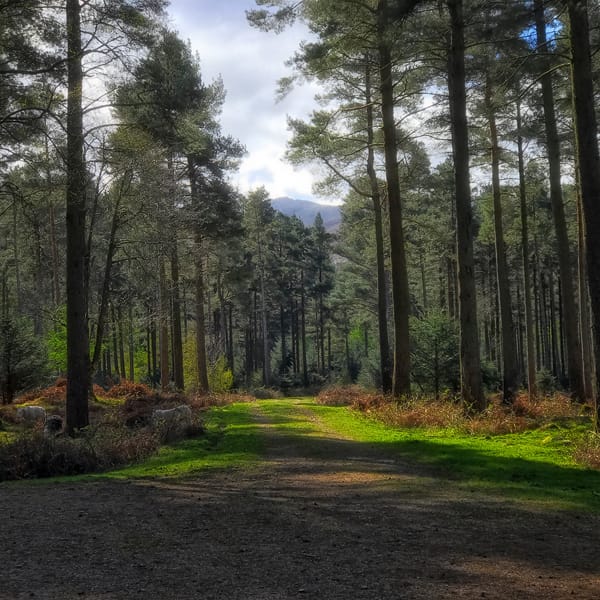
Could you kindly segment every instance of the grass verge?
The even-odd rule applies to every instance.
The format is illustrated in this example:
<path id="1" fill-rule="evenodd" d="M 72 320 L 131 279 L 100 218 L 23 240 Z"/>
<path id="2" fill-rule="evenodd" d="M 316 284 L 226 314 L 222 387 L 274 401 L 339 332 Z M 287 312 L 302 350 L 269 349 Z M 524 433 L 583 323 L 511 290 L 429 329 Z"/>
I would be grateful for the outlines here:
<path id="1" fill-rule="evenodd" d="M 515 500 L 532 501 L 550 507 L 600 512 L 600 472 L 582 467 L 573 460 L 573 448 L 586 435 L 587 427 L 576 424 L 549 424 L 538 429 L 503 435 L 484 435 L 470 434 L 452 429 L 432 428 L 396 429 L 345 407 L 316 405 L 310 407 L 326 427 L 354 441 L 377 448 L 383 454 L 413 461 L 428 468 L 433 476 L 441 477 L 469 492 L 482 492 Z"/>
<path id="2" fill-rule="evenodd" d="M 251 404 L 241 403 L 220 407 L 213 407 L 207 411 L 205 421 L 206 433 L 199 437 L 162 447 L 158 454 L 139 464 L 101 474 L 87 476 L 80 479 L 92 478 L 96 479 L 100 478 L 119 479 L 164 477 L 183 477 L 193 475 L 201 471 L 213 469 L 223 469 L 250 465 L 259 459 L 262 443 L 251 413 Z"/>
<path id="3" fill-rule="evenodd" d="M 241 403 L 211 408 L 205 413 L 205 433 L 200 436 L 161 447 L 158 453 L 141 462 L 106 472 L 28 480 L 32 485 L 48 482 L 72 482 L 93 481 L 110 479 L 117 480 L 145 478 L 182 477 L 194 475 L 201 471 L 248 466 L 258 461 L 262 448 L 262 442 L 252 416 L 250 403 Z"/>

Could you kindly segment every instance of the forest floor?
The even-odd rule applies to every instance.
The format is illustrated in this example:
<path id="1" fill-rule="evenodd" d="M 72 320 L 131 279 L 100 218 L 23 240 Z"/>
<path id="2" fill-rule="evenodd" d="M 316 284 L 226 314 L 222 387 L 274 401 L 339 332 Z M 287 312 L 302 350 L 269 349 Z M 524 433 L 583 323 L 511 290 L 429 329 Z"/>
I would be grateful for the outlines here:
<path id="1" fill-rule="evenodd" d="M 600 599 L 600 516 L 456 485 L 452 477 L 389 451 L 385 446 L 354 441 L 332 429 L 307 400 L 278 401 L 278 410 L 270 410 L 268 402 L 255 403 L 248 409 L 263 441 L 263 457 L 234 468 L 206 470 L 181 478 L 10 483 L 0 485 L 0 600 L 23 598 L 158 599 L 422 599 L 464 598 L 527 599 Z"/>

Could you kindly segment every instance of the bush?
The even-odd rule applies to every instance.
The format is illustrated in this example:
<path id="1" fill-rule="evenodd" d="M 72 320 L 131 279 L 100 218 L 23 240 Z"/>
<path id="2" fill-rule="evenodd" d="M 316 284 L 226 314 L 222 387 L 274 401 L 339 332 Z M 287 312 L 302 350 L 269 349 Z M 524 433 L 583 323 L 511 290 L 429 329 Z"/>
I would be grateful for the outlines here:
<path id="1" fill-rule="evenodd" d="M 46 388 L 34 390 L 21 395 L 19 398 L 19 403 L 33 403 L 42 404 L 46 407 L 56 409 L 60 409 L 64 408 L 66 401 L 66 392 L 67 380 L 63 378 L 60 378 L 56 380 L 55 384 Z"/>
<path id="2" fill-rule="evenodd" d="M 557 388 L 557 380 L 547 369 L 543 369 L 536 373 L 536 384 L 538 389 L 538 393 L 543 395 L 547 395 L 553 393 Z"/>
<path id="3" fill-rule="evenodd" d="M 193 396 L 188 400 L 188 404 L 194 409 L 204 409 L 213 406 L 223 406 L 240 402 L 253 402 L 256 398 L 250 394 L 232 393 L 219 393 L 217 394 L 210 392 L 206 394 L 197 394 Z"/>
<path id="4" fill-rule="evenodd" d="M 586 438 L 577 446 L 574 453 L 574 457 L 576 461 L 591 468 L 600 469 L 600 434 L 591 431 Z"/>
<path id="5" fill-rule="evenodd" d="M 572 402 L 567 396 L 559 394 L 531 401 L 526 394 L 520 394 L 511 407 L 502 404 L 500 394 L 491 400 L 488 407 L 483 413 L 472 415 L 465 411 L 462 403 L 451 398 L 440 400 L 425 396 L 398 401 L 382 394 L 370 392 L 356 386 L 327 388 L 321 392 L 317 398 L 318 402 L 329 405 L 350 405 L 353 409 L 369 414 L 391 426 L 404 428 L 417 427 L 429 427 L 454 428 L 467 433 L 495 435 L 520 432 L 536 428 L 549 422 L 560 420 L 588 419 L 584 414 L 587 408 Z"/>
<path id="6" fill-rule="evenodd" d="M 257 399 L 271 399 L 282 398 L 284 397 L 281 391 L 273 388 L 259 387 L 251 390 L 252 395 Z"/>
<path id="7" fill-rule="evenodd" d="M 386 401 L 383 394 L 373 393 L 358 385 L 350 386 L 331 386 L 323 389 L 315 399 L 321 404 L 332 406 L 355 406 L 360 410 L 365 410 L 377 406 Z"/>
<path id="8" fill-rule="evenodd" d="M 124 380 L 113 386 L 107 391 L 105 392 L 105 396 L 109 398 L 122 399 L 126 400 L 131 399 L 149 398 L 156 394 L 151 388 L 144 384 Z"/>
<path id="9" fill-rule="evenodd" d="M 205 432 L 200 416 L 197 414 L 193 415 L 191 423 L 186 423 L 179 420 L 160 420 L 157 424 L 153 425 L 153 430 L 158 437 L 161 443 L 172 443 L 186 438 L 197 437 Z"/>
<path id="10" fill-rule="evenodd" d="M 481 360 L 481 371 L 482 383 L 485 389 L 489 391 L 496 391 L 502 389 L 502 377 L 495 363 L 489 361 Z"/>
<path id="11" fill-rule="evenodd" d="M 210 366 L 208 376 L 209 382 L 209 386 L 212 391 L 217 393 L 226 392 L 232 389 L 233 385 L 233 374 L 231 370 L 227 365 L 226 357 L 220 356 L 214 364 Z"/>
<path id="12" fill-rule="evenodd" d="M 459 372 L 459 338 L 457 322 L 441 312 L 426 314 L 423 318 L 410 317 L 411 347 L 411 375 L 413 380 L 423 392 L 433 393 L 438 397 L 442 389 L 458 390 L 460 377 Z"/>
<path id="13" fill-rule="evenodd" d="M 142 460 L 156 452 L 160 444 L 159 436 L 154 432 L 147 430 L 132 432 L 124 427 L 104 424 L 104 425 L 86 430 L 78 438 L 70 438 L 66 436 L 47 437 L 40 428 L 23 434 L 13 441 L 0 446 L 0 481 L 8 480 L 82 474 L 103 471 Z"/>

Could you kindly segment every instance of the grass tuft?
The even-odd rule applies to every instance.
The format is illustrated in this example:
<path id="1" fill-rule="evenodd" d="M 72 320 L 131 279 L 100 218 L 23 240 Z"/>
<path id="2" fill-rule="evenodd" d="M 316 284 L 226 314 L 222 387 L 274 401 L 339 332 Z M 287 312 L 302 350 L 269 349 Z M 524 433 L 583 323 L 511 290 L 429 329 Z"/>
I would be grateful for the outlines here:
<path id="1" fill-rule="evenodd" d="M 587 467 L 600 470 L 600 434 L 596 432 L 590 432 L 577 445 L 574 454 L 575 460 L 580 463 L 587 466 Z"/>

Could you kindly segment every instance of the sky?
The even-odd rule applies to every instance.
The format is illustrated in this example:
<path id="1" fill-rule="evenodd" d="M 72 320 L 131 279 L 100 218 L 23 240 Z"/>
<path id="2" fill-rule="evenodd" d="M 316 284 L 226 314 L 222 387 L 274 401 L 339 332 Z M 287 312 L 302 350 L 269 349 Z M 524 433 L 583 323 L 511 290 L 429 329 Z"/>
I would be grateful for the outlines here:
<path id="1" fill-rule="evenodd" d="M 316 106 L 313 98 L 317 91 L 314 86 L 304 85 L 296 89 L 280 102 L 276 100 L 277 80 L 291 73 L 284 63 L 298 47 L 301 40 L 308 38 L 308 31 L 300 24 L 279 34 L 261 32 L 250 27 L 246 20 L 245 11 L 256 7 L 253 0 L 172 0 L 168 9 L 171 27 L 179 32 L 181 38 L 190 42 L 193 50 L 199 54 L 203 80 L 208 83 L 221 76 L 226 92 L 226 98 L 221 118 L 223 132 L 233 136 L 246 146 L 247 152 L 237 173 L 232 176 L 232 183 L 243 193 L 263 185 L 274 199 L 282 196 L 325 202 L 335 199 L 314 197 L 312 191 L 314 167 L 294 167 L 285 162 L 286 142 L 290 135 L 287 129 L 287 115 L 297 118 L 306 118 Z"/>

